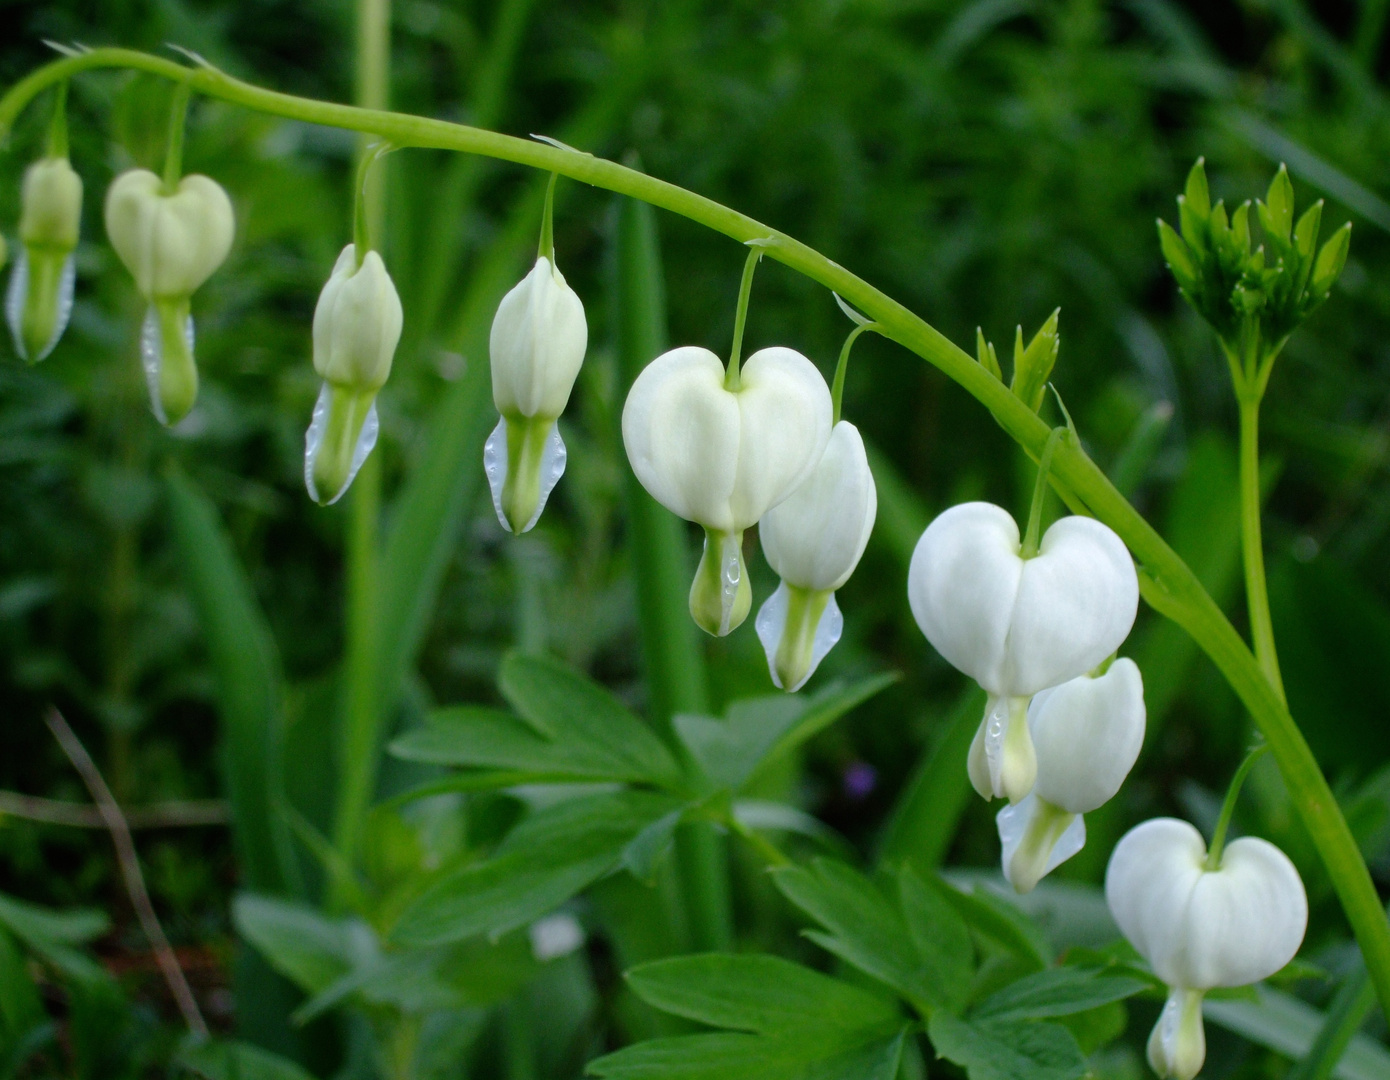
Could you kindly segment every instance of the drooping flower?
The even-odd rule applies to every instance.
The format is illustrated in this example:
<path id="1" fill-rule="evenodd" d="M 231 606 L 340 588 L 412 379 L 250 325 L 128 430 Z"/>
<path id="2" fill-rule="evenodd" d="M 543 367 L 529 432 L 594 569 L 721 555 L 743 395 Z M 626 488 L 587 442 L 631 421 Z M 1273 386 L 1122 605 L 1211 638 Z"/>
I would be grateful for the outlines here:
<path id="1" fill-rule="evenodd" d="M 583 304 L 550 258 L 540 255 L 529 274 L 502 299 L 490 331 L 490 357 L 494 403 L 501 417 L 485 446 L 485 468 L 501 526 L 516 534 L 532 529 L 565 467 L 567 453 L 555 422 L 565 408 L 587 348 L 587 325 Z"/>
<path id="2" fill-rule="evenodd" d="M 236 223 L 230 201 L 222 187 L 205 175 L 187 175 L 171 190 L 151 171 L 135 168 L 114 179 L 105 199 L 106 230 L 113 247 L 134 278 L 138 289 L 150 305 L 142 328 L 141 351 L 154 413 L 163 424 L 174 424 L 189 412 L 197 398 L 198 374 L 194 358 L 191 296 L 224 261 L 232 244 Z"/>
<path id="3" fill-rule="evenodd" d="M 1307 896 L 1297 871 L 1284 852 L 1262 838 L 1244 837 L 1227 843 L 1217 868 L 1209 868 L 1207 847 L 1197 829 L 1182 820 L 1163 818 L 1146 821 L 1128 832 L 1117 845 L 1107 869 L 1105 888 L 1108 907 L 1125 936 L 1171 990 L 1148 1044 L 1148 1060 L 1159 1076 L 1190 1080 L 1200 1071 L 1206 1053 L 1201 1008 L 1203 993 L 1213 988 L 1243 986 L 1271 976 L 1291 960 L 1301 944 L 1307 926 Z"/>
<path id="4" fill-rule="evenodd" d="M 985 716 L 971 750 L 971 778 L 981 795 L 1020 801 L 1032 790 L 1037 764 L 1025 717 L 1031 695 L 1091 671 L 1118 648 L 1132 627 L 1138 604 L 1138 582 L 1132 559 L 1120 538 L 1103 523 L 1080 516 L 1063 517 L 1045 532 L 1034 558 L 1023 557 L 1018 527 L 1006 510 L 986 502 L 956 505 L 937 517 L 920 538 L 909 569 L 908 593 L 913 616 L 931 644 L 954 666 L 977 681 L 989 696 Z"/>
<path id="5" fill-rule="evenodd" d="M 340 498 L 375 445 L 379 427 L 375 403 L 376 395 L 389 376 L 404 320 L 399 296 L 378 252 L 368 250 L 359 265 L 355 243 L 345 246 L 320 294 L 313 322 L 313 362 L 316 371 L 324 380 L 306 437 L 305 480 L 310 496 L 325 506 Z"/>
<path id="6" fill-rule="evenodd" d="M 50 354 L 66 327 L 72 307 L 75 276 L 73 253 L 79 237 L 83 187 L 82 181 L 65 156 L 49 156 L 31 164 L 26 171 L 22 187 L 19 232 L 20 246 L 12 270 L 5 303 L 6 315 L 17 354 L 30 363 L 36 363 Z"/>
<path id="7" fill-rule="evenodd" d="M 1036 781 L 1030 794 L 1020 802 L 1004 807 L 997 816 L 1004 875 L 1019 893 L 1029 892 L 1041 878 L 1081 849 L 1085 842 L 1084 814 L 1098 809 L 1115 795 L 1137 759 L 1143 742 L 1146 718 L 1141 673 L 1132 659 L 1120 658 L 1098 677 L 1085 675 L 1037 693 L 1028 707 L 1027 720 L 1037 759 Z M 975 787 L 986 787 L 990 782 L 986 763 L 979 757 L 971 757 L 970 766 Z"/>
<path id="8" fill-rule="evenodd" d="M 844 624 L 834 594 L 850 577 L 864 552 L 876 517 L 877 493 L 860 432 L 853 424 L 843 420 L 835 424 L 821 459 L 807 479 L 759 520 L 759 535 L 767 562 L 781 578 L 780 586 L 758 611 L 756 627 L 766 653 L 773 683 L 784 690 L 799 690 L 840 636 Z"/>
<path id="9" fill-rule="evenodd" d="M 681 347 L 659 356 L 636 378 L 625 404 L 622 423 L 625 448 L 632 468 L 645 489 L 667 509 L 706 528 L 705 548 L 690 594 L 691 616 L 709 633 L 723 636 L 742 623 L 752 604 L 741 548 L 743 531 L 792 494 L 814 470 L 829 440 L 833 417 L 829 391 L 819 371 L 805 356 L 788 348 L 776 347 L 756 351 L 743 365 L 736 388 L 727 388 L 725 367 L 714 353 L 699 347 Z"/>

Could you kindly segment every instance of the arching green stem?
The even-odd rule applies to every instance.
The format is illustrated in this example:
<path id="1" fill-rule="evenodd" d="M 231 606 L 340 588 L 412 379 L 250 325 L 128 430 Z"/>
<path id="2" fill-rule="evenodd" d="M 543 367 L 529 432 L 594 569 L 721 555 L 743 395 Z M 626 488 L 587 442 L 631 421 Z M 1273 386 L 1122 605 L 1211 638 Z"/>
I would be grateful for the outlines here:
<path id="1" fill-rule="evenodd" d="M 96 49 L 57 60 L 25 77 L 0 99 L 0 136 L 8 130 L 19 111 L 41 91 L 80 72 L 109 67 L 133 69 L 188 83 L 200 94 L 289 119 L 347 129 L 388 139 L 398 147 L 425 147 L 475 153 L 549 171 L 664 208 L 744 243 L 757 240 L 770 256 L 838 294 L 882 327 L 881 333 L 931 363 L 982 403 L 1009 436 L 1033 457 L 1043 454 L 1050 428 L 985 367 L 910 310 L 816 250 L 718 202 L 610 161 L 537 142 L 438 120 L 301 98 L 252 86 L 206 65 L 192 70 L 178 63 L 132 50 Z M 1321 857 L 1362 950 L 1384 1008 L 1390 1013 L 1390 926 L 1361 853 L 1321 769 L 1287 708 L 1241 637 L 1186 564 L 1129 503 L 1075 440 L 1058 444 L 1051 465 L 1051 481 L 1072 505 L 1084 508 L 1119 534 L 1139 565 L 1142 597 L 1156 610 L 1182 627 L 1214 662 L 1262 731 L 1288 786 L 1290 796 Z"/>
<path id="2" fill-rule="evenodd" d="M 753 278 L 756 267 L 763 254 L 763 246 L 755 246 L 750 251 L 744 266 L 737 303 L 732 345 L 726 373 L 725 388 L 731 391 L 738 391 L 740 384 L 740 364 L 742 344 Z"/>
<path id="3" fill-rule="evenodd" d="M 66 107 L 69 83 L 66 79 L 56 86 L 52 115 L 47 137 L 46 154 L 47 158 L 67 158 L 69 153 L 68 128 L 66 118 Z"/>
<path id="4" fill-rule="evenodd" d="M 553 269 L 555 265 L 553 225 L 553 208 L 555 187 L 558 179 L 558 174 L 552 171 L 547 186 L 543 210 L 540 238 L 538 248 L 538 256 L 547 259 Z"/>
<path id="5" fill-rule="evenodd" d="M 1269 748 L 1267 743 L 1261 743 L 1250 751 L 1232 778 L 1213 834 L 1206 861 L 1205 868 L 1209 871 L 1215 871 L 1220 869 L 1227 834 L 1242 787 L 1252 768 Z"/>
<path id="6" fill-rule="evenodd" d="M 880 329 L 873 323 L 863 323 L 855 327 L 848 335 L 842 347 L 833 380 L 831 392 L 833 411 L 832 423 L 838 423 L 841 417 L 843 393 L 849 356 L 854 343 L 860 335 L 867 331 Z"/>
<path id="7" fill-rule="evenodd" d="M 373 249 L 372 211 L 367 193 L 367 182 L 371 168 L 377 160 L 393 148 L 387 143 L 381 142 L 369 147 L 359 160 L 356 176 L 354 192 L 354 245 L 356 264 L 360 268 L 367 253 Z"/>
<path id="8" fill-rule="evenodd" d="M 166 194 L 172 194 L 177 188 L 182 176 L 182 163 L 187 111 L 191 95 L 189 83 L 185 79 L 176 86 L 170 109 L 163 177 L 163 183 Z"/>

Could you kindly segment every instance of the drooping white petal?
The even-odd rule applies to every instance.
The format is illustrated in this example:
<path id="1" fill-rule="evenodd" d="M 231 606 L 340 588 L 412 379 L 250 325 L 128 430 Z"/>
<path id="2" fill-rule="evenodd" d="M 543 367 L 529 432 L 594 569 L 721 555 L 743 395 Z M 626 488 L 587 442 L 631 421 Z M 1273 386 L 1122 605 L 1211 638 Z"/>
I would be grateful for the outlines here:
<path id="1" fill-rule="evenodd" d="M 1246 985 L 1274 974 L 1295 955 L 1306 931 L 1308 899 L 1293 863 L 1276 847 L 1263 839 L 1244 837 L 1226 844 L 1219 870 L 1205 870 L 1206 846 L 1195 827 L 1174 818 L 1148 820 L 1125 835 L 1112 854 L 1106 877 L 1106 902 L 1123 933 L 1168 986 L 1199 990 Z"/>
<path id="2" fill-rule="evenodd" d="M 808 478 L 786 498 L 767 512 L 759 522 L 759 537 L 768 563 L 783 580 L 800 588 L 834 592 L 847 581 L 861 558 L 873 528 L 877 507 L 876 490 L 861 435 L 855 426 L 843 420 L 834 426 L 822 457 Z"/>
<path id="3" fill-rule="evenodd" d="M 171 422 L 166 411 L 162 387 L 170 343 L 166 343 L 159 311 L 153 302 L 148 307 L 141 326 L 140 347 L 142 367 L 149 392 L 152 413 L 161 424 L 167 425 Z M 195 328 L 191 314 L 184 319 L 183 341 L 187 357 L 193 357 L 195 350 Z"/>
<path id="4" fill-rule="evenodd" d="M 555 418 L 562 414 L 583 361 L 587 346 L 587 323 L 582 302 L 549 259 L 541 255 L 528 275 L 502 298 L 490 331 L 490 359 L 494 402 L 501 415 Z"/>
<path id="5" fill-rule="evenodd" d="M 325 506 L 335 504 L 346 492 L 377 441 L 380 426 L 375 401 L 370 405 L 352 448 L 350 463 L 344 481 L 335 493 L 320 493 L 315 475 L 315 468 L 319 454 L 323 451 L 325 435 L 328 431 L 332 401 L 332 386 L 325 380 L 315 404 L 305 439 L 304 474 L 307 491 L 313 500 Z"/>
<path id="6" fill-rule="evenodd" d="M 1134 661 L 1121 657 L 1100 678 L 1082 676 L 1036 694 L 1030 705 L 1027 718 L 1038 762 L 1034 793 L 1051 803 L 1073 813 L 1082 814 L 1099 808 L 1116 794 L 1137 759 L 1143 743 L 1146 717 L 1141 674 Z"/>
<path id="7" fill-rule="evenodd" d="M 567 464 L 567 449 L 556 424 L 551 424 L 539 461 L 538 474 L 538 500 L 531 515 L 518 532 L 525 533 L 535 526 L 552 492 L 563 475 Z M 484 465 L 494 506 L 499 522 L 506 531 L 513 531 L 504 508 L 504 496 L 507 477 L 508 450 L 507 419 L 501 416 L 484 446 Z"/>
<path id="8" fill-rule="evenodd" d="M 1035 790 L 1022 801 L 1003 807 L 995 817 L 1001 844 L 1001 863 L 1005 878 L 1020 893 L 1030 892 L 1040 879 L 1084 848 L 1086 837 L 1084 819 L 1081 814 L 1066 811 L 1040 798 Z"/>
<path id="9" fill-rule="evenodd" d="M 1023 560 L 1019 557 L 1020 537 L 1015 521 L 1004 509 L 986 502 L 970 502 L 951 507 L 931 522 L 916 546 L 909 568 L 908 594 L 911 611 L 927 639 L 950 664 L 976 680 L 989 694 L 1007 694 L 1007 644 L 1014 606 L 1023 570 Z"/>
<path id="10" fill-rule="evenodd" d="M 772 681 L 780 689 L 795 692 L 803 686 L 843 634 L 844 619 L 832 592 L 825 598 L 824 605 L 815 616 L 809 642 L 797 640 L 806 636 L 802 627 L 788 624 L 789 610 L 797 606 L 793 601 L 793 595 L 785 579 L 759 609 L 755 626 L 766 656 Z M 786 641 L 789 630 L 794 636 L 793 642 Z M 789 671 L 789 679 L 783 679 L 783 670 Z"/>

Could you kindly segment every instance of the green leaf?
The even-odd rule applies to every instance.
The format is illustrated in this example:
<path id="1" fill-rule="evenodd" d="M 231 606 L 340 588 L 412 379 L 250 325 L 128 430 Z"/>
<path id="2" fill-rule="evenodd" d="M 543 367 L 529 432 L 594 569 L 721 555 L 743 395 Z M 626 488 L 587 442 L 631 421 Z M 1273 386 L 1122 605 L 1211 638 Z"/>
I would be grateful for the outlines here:
<path id="1" fill-rule="evenodd" d="M 929 981 L 938 986 L 949 1007 L 958 1011 L 965 1003 L 975 971 L 974 949 L 968 926 L 945 894 L 946 886 L 922 879 L 909 867 L 904 867 L 899 876 L 900 902 L 909 931 Z"/>
<path id="2" fill-rule="evenodd" d="M 539 736 L 591 762 L 607 762 L 611 775 L 672 788 L 681 784 L 681 768 L 657 736 L 604 688 L 552 658 L 513 652 L 504 659 L 498 683 L 504 697 Z"/>
<path id="3" fill-rule="evenodd" d="M 1192 213 L 1203 221 L 1210 212 L 1210 201 L 1209 188 L 1204 166 L 1204 157 L 1198 157 L 1187 177 L 1184 191 L 1185 199 Z"/>
<path id="4" fill-rule="evenodd" d="M 22 1040 L 24 1035 L 45 1022 L 47 1018 L 35 982 L 28 972 L 24 957 L 10 934 L 0 930 L 0 1018 L 3 1022 L 4 1039 L 0 1043 L 6 1053 Z"/>
<path id="5" fill-rule="evenodd" d="M 311 1074 L 294 1062 L 255 1045 L 237 1041 L 215 1040 L 185 1047 L 176 1056 L 176 1063 L 208 1080 L 314 1080 Z"/>
<path id="6" fill-rule="evenodd" d="M 1342 273 L 1348 255 L 1351 230 L 1351 223 L 1347 222 L 1325 243 L 1318 255 L 1313 271 L 1310 288 L 1315 295 L 1323 295 L 1328 293 Z"/>
<path id="7" fill-rule="evenodd" d="M 85 944 L 105 934 L 110 926 L 110 920 L 104 912 L 94 909 L 53 910 L 0 894 L 0 922 L 19 938 L 27 943 L 79 945 Z"/>
<path id="8" fill-rule="evenodd" d="M 1160 218 L 1157 222 L 1161 250 L 1165 261 L 1182 289 L 1187 292 L 1194 292 L 1201 282 L 1201 273 L 1187 245 L 1174 229 Z"/>
<path id="9" fill-rule="evenodd" d="M 952 887 L 945 894 L 953 905 L 971 927 L 1011 951 L 1026 963 L 1038 969 L 1049 967 L 1052 957 L 1052 950 L 1041 930 L 1017 907 L 995 896 L 985 886 L 977 885 L 968 893 Z"/>
<path id="10" fill-rule="evenodd" d="M 1286 166 L 1281 164 L 1269 187 L 1265 202 L 1260 207 L 1261 224 L 1266 230 L 1287 244 L 1291 234 L 1294 210 L 1294 194 Z"/>
<path id="11" fill-rule="evenodd" d="M 628 983 L 641 999 L 664 1011 L 709 1025 L 767 1035 L 803 1029 L 825 1027 L 848 1030 L 891 1031 L 901 1023 L 896 1003 L 794 963 L 768 955 L 733 955 L 712 953 L 659 960 L 636 967 L 626 974 Z"/>
<path id="12" fill-rule="evenodd" d="M 1324 1021 L 1323 1013 L 1290 994 L 1260 986 L 1256 986 L 1256 1001 L 1208 1000 L 1203 1003 L 1203 1013 L 1207 1020 L 1296 1061 L 1307 1054 Z M 1339 1080 L 1381 1080 L 1390 1075 L 1390 1050 L 1363 1033 L 1356 1033 L 1331 1075 Z"/>
<path id="13" fill-rule="evenodd" d="M 400 944 L 437 945 L 485 933 L 495 937 L 542 916 L 618 866 L 628 845 L 648 826 L 680 805 L 670 798 L 639 792 L 600 793 L 573 798 L 534 814 L 512 830 L 493 858 L 483 863 L 443 871 L 403 913 L 391 936 Z"/>
<path id="14" fill-rule="evenodd" d="M 355 959 L 374 950 L 375 938 L 368 925 L 357 920 L 331 919 L 307 905 L 251 894 L 240 894 L 233 900 L 232 917 L 238 933 L 255 947 L 273 968 L 310 993 L 318 993 L 352 969 Z"/>
<path id="15" fill-rule="evenodd" d="M 1032 1022 L 968 1022 L 938 1010 L 930 1019 L 928 1033 L 937 1055 L 964 1067 L 970 1080 L 1074 1080 L 1086 1074 L 1086 1062 L 1073 1036 L 1061 1025 Z"/>
<path id="16" fill-rule="evenodd" d="M 227 752 L 224 757 L 238 865 L 248 887 L 261 892 L 284 892 L 298 877 L 289 835 L 273 805 L 283 788 L 283 743 L 282 678 L 278 651 L 250 584 L 211 501 L 176 468 L 168 472 L 169 509 L 175 542 L 209 651 Z"/>
<path id="17" fill-rule="evenodd" d="M 1302 260 L 1312 260 L 1319 232 L 1321 215 L 1324 205 L 1323 200 L 1318 200 L 1301 216 L 1294 231 L 1295 246 Z"/>
<path id="18" fill-rule="evenodd" d="M 901 677 L 896 673 L 882 673 L 851 684 L 835 682 L 808 696 L 782 694 L 738 701 L 729 706 L 724 719 L 689 715 L 678 715 L 673 721 L 678 735 L 707 777 L 718 786 L 739 790 L 760 766 L 793 749 Z"/>
<path id="19" fill-rule="evenodd" d="M 899 991 L 918 1008 L 947 1004 L 951 996 L 943 986 L 936 985 L 917 956 L 913 941 L 900 913 L 867 878 L 847 866 L 827 859 L 816 859 L 809 868 L 782 868 L 772 871 L 777 888 L 791 901 L 823 926 L 829 932 L 807 931 L 806 936 L 848 963 Z"/>
<path id="20" fill-rule="evenodd" d="M 817 1032 L 805 1030 L 771 1037 L 739 1033 L 706 1034 L 657 1039 L 634 1045 L 589 1063 L 587 1070 L 591 1075 L 618 1080 L 893 1080 L 902 1049 L 903 1035 L 877 1040 L 867 1045 L 856 1045 L 843 1032 L 828 1030 Z"/>
<path id="21" fill-rule="evenodd" d="M 1072 967 L 1063 967 L 1039 972 L 1011 983 L 979 1004 L 972 1012 L 972 1018 L 996 1021 L 1058 1017 L 1079 1013 L 1130 997 L 1149 989 L 1149 984 L 1130 978 L 1099 975 Z"/>

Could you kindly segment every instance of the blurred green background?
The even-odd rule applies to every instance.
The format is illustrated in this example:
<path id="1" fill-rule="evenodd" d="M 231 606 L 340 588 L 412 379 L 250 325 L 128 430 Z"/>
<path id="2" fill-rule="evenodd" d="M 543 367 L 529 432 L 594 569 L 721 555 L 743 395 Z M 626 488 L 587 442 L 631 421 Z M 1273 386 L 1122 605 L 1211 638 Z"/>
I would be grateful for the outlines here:
<path id="1" fill-rule="evenodd" d="M 1214 198 L 1255 198 L 1285 160 L 1302 204 L 1325 196 L 1324 235 L 1353 220 L 1352 255 L 1336 293 L 1285 349 L 1265 403 L 1270 591 L 1291 707 L 1351 816 L 1384 893 L 1390 882 L 1390 200 L 1387 0 L 971 0 L 791 0 L 781 3 L 611 0 L 397 1 L 393 14 L 391 104 L 397 109 L 561 139 L 723 201 L 811 244 L 912 308 L 969 350 L 978 325 L 1004 354 L 1060 304 L 1063 345 L 1054 380 L 1089 447 L 1243 627 L 1235 496 L 1235 408 L 1216 342 L 1172 287 L 1153 233 L 1196 156 L 1205 155 Z M 197 413 L 173 434 L 152 420 L 136 353 L 141 304 L 101 231 L 100 197 L 116 171 L 162 162 L 168 84 L 104 71 L 77 79 L 69 103 L 73 163 L 87 184 L 72 327 L 42 366 L 0 361 L 0 789 L 80 802 L 87 796 L 40 720 L 48 702 L 61 706 L 127 805 L 222 797 L 216 679 L 170 523 L 164 477 L 172 462 L 213 500 L 266 616 L 285 671 L 289 798 L 304 817 L 328 832 L 348 508 L 318 509 L 302 490 L 302 440 L 318 385 L 309 361 L 309 325 L 316 295 L 349 231 L 352 136 L 195 100 L 184 164 L 223 183 L 239 213 L 232 257 L 194 299 L 203 387 Z M 607 194 L 562 181 L 555 224 L 558 262 L 587 305 L 591 350 L 562 425 L 571 463 L 537 530 L 518 540 L 502 534 L 480 483 L 482 428 L 467 455 L 476 463 L 419 655 L 390 723 L 409 726 L 432 702 L 494 701 L 497 663 L 512 645 L 551 650 L 641 707 L 645 699 L 622 503 L 621 393 L 611 301 L 616 202 Z M 839 596 L 847 630 L 814 682 L 894 668 L 904 680 L 813 741 L 783 791 L 867 854 L 881 843 L 921 763 L 946 737 L 965 684 L 924 642 L 905 605 L 906 558 L 931 514 L 968 497 L 1026 510 L 1033 470 L 964 390 L 872 334 L 856 347 L 844 408 L 872 445 L 880 515 L 866 558 Z M 426 453 L 434 413 L 483 365 L 494 292 L 522 275 L 534 236 L 536 178 L 510 166 L 409 150 L 390 158 L 386 258 L 406 306 L 406 333 L 381 402 L 384 511 Z M 354 5 L 347 0 L 0 2 L 0 82 L 8 85 L 52 56 L 43 39 L 161 50 L 175 42 L 239 77 L 291 93 L 351 101 Z M 1180 632 L 1145 610 L 1124 652 L 1141 662 L 1151 711 L 1146 753 L 1116 802 L 1090 820 L 1092 844 L 1056 876 L 1098 883 L 1113 840 L 1140 818 L 1170 812 L 1208 825 L 1251 731 L 1235 698 Z M 0 891 L 45 904 L 103 906 L 115 921 L 95 949 L 143 1010 L 146 1042 L 175 1017 L 128 906 L 104 833 L 0 817 Z M 231 897 L 239 877 L 227 829 L 216 825 L 143 831 L 136 837 L 157 907 L 216 1028 L 233 1026 Z M 686 221 L 659 216 L 672 340 L 727 351 L 743 251 Z M 848 324 L 821 288 L 766 260 L 755 284 L 747 347 L 789 344 L 830 372 Z M 1300 864 L 1315 908 L 1308 949 L 1333 971 L 1349 963 L 1342 917 L 1271 772 L 1262 771 L 1237 823 L 1279 841 Z M 751 623 L 724 641 L 705 640 L 714 706 L 770 689 Z M 22 168 L 42 151 L 44 98 L 22 116 L 0 162 L 0 228 L 13 241 Z M 946 857 L 951 866 L 992 867 L 998 858 L 992 813 L 980 800 L 943 798 L 942 814 L 965 808 Z M 1267 1075 L 1263 1057 L 1216 1034 L 1208 1075 Z M 766 901 L 751 873 L 734 881 L 745 932 L 754 939 Z M 759 601 L 776 581 L 758 555 L 752 568 Z M 388 762 L 381 792 L 406 782 Z"/>

